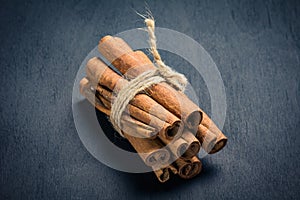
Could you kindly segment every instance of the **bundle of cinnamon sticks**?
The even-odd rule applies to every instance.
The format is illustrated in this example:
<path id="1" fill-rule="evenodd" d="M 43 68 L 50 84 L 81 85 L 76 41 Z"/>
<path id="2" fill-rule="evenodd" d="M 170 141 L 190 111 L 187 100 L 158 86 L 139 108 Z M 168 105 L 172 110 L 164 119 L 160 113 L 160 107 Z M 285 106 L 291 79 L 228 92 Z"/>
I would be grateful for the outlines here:
<path id="1" fill-rule="evenodd" d="M 181 177 L 186 179 L 191 178 L 199 174 L 202 168 L 202 164 L 197 155 L 201 148 L 208 153 L 212 154 L 221 150 L 226 144 L 227 138 L 219 129 L 203 110 L 202 110 L 194 103 L 182 92 L 174 88 L 166 82 L 162 82 L 149 87 L 144 91 L 139 93 L 130 101 L 121 117 L 121 126 L 122 134 L 134 148 L 140 156 L 144 163 L 152 168 L 159 181 L 164 182 L 168 180 L 171 174 L 177 174 Z M 104 58 L 114 66 L 114 70 L 110 67 L 102 60 L 96 57 L 90 59 L 86 66 L 86 77 L 81 80 L 80 85 L 80 93 L 100 111 L 110 117 L 112 105 L 122 88 L 127 87 L 129 82 L 139 75 L 147 71 L 156 69 L 156 67 L 148 57 L 141 51 L 133 51 L 125 41 L 118 37 L 106 36 L 99 41 L 98 49 Z"/>

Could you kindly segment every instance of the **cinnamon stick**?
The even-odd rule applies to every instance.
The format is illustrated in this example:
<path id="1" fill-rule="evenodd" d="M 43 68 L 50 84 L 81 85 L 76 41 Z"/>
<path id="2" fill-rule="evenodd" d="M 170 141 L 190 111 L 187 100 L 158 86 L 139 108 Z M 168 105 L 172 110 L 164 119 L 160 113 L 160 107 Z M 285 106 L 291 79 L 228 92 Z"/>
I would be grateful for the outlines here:
<path id="1" fill-rule="evenodd" d="M 199 141 L 192 135 L 193 138 L 187 136 L 188 140 L 188 142 L 185 140 L 181 138 L 177 139 L 175 138 L 171 140 L 165 137 L 162 137 L 160 133 L 158 136 L 162 141 L 163 143 L 167 145 L 167 146 L 170 150 L 177 158 L 183 156 L 186 153 L 188 159 L 189 158 L 190 158 L 197 154 L 200 148 L 200 143 L 197 147 L 197 143 L 199 143 Z M 99 90 L 103 90 L 105 92 L 101 93 L 108 98 L 112 95 L 109 91 L 99 86 L 98 85 Z M 110 102 L 108 102 L 108 107 L 110 110 Z M 190 150 L 187 153 L 186 152 L 188 149 Z M 195 139 L 196 141 L 193 140 Z"/>
<path id="2" fill-rule="evenodd" d="M 195 176 L 200 173 L 202 169 L 202 165 L 200 160 L 195 156 L 188 160 L 186 160 L 179 158 L 173 163 L 178 171 L 178 175 L 182 178 L 187 179 L 189 179 Z"/>
<path id="3" fill-rule="evenodd" d="M 159 130 L 163 129 L 164 134 L 162 136 L 168 139 L 178 138 L 182 134 L 181 130 L 182 125 L 180 120 L 176 116 L 171 113 L 148 96 L 144 94 L 137 94 L 133 99 L 127 107 L 131 115 L 137 119 L 143 121 L 144 123 L 148 123 L 152 122 L 151 126 L 152 125 Z M 113 99 L 113 95 L 111 91 L 117 92 L 129 82 L 124 79 L 112 70 L 104 63 L 98 58 L 94 57 L 88 61 L 86 69 L 87 73 L 87 76 L 97 90 L 98 93 L 107 98 L 107 100 L 111 102 Z M 98 82 L 100 85 L 99 87 Z"/>
<path id="4" fill-rule="evenodd" d="M 125 137 L 131 144 L 145 163 L 146 165 L 151 166 L 162 166 L 168 162 L 170 158 L 170 154 L 167 150 L 167 149 L 162 147 L 164 146 L 158 139 L 154 139 L 142 138 L 134 137 L 128 134 L 123 132 L 123 133 Z"/>
<path id="5" fill-rule="evenodd" d="M 217 152 L 221 150 L 227 143 L 227 138 L 215 124 L 209 117 L 206 113 L 203 112 L 203 119 L 201 123 L 201 125 L 202 125 L 208 129 L 211 133 L 215 134 L 215 135 L 217 138 L 214 146 L 212 149 L 209 153 L 212 154 Z M 206 136 L 208 132 L 203 129 L 203 127 L 199 126 L 198 129 L 198 133 L 197 133 L 200 137 L 204 137 L 199 135 L 204 134 L 205 134 L 206 131 Z M 209 139 L 208 137 L 207 139 Z M 208 148 L 209 150 L 209 147 Z"/>
<path id="6" fill-rule="evenodd" d="M 190 148 L 189 152 L 193 152 L 193 155 L 195 155 L 193 151 L 197 151 L 194 146 L 196 145 L 196 141 L 187 141 L 190 143 L 187 143 L 184 139 L 180 138 L 175 138 L 171 140 L 171 139 L 165 137 L 161 137 L 161 134 L 159 134 L 159 138 L 161 139 L 164 144 L 169 145 L 167 146 L 171 151 L 177 158 L 182 156 L 187 150 L 189 148 Z M 109 99 L 112 99 L 110 98 L 112 94 L 109 91 L 105 89 L 100 86 L 98 86 L 99 90 L 98 91 L 102 90 L 103 92 L 103 96 L 105 96 Z M 110 102 L 108 100 L 108 103 L 109 105 L 107 106 L 110 110 Z M 189 156 L 188 158 L 193 157 L 191 156 Z M 197 141 L 199 143 L 197 139 L 195 138 Z M 191 154 L 186 154 L 188 155 L 192 154 L 190 153 Z M 103 97 L 102 97 L 100 98 L 105 98 Z M 200 146 L 199 147 L 200 149 Z M 194 150 L 191 150 L 192 149 Z"/>
<path id="7" fill-rule="evenodd" d="M 170 143 L 170 140 L 166 139 L 162 137 L 161 140 L 165 142 L 165 144 L 168 144 L 168 147 L 171 151 L 177 158 L 183 155 L 187 150 L 187 149 L 190 145 L 185 140 L 181 138 L 177 139 Z M 87 79 L 83 79 L 82 82 L 85 80 L 86 83 L 88 83 L 88 81 Z M 107 95 L 110 95 L 110 93 L 107 93 Z M 110 102 L 107 103 L 110 105 Z M 126 125 L 125 128 L 127 127 Z"/>
<path id="8" fill-rule="evenodd" d="M 162 139 L 163 138 L 160 138 L 164 144 L 168 145 L 167 146 L 175 157 L 176 158 L 178 158 L 182 156 L 187 150 L 188 146 L 189 146 L 187 142 L 181 138 L 179 138 L 175 140 L 171 141 Z"/>
<path id="9" fill-rule="evenodd" d="M 109 116 L 110 114 L 110 109 L 106 108 L 100 100 L 95 98 L 95 95 L 93 91 L 92 91 L 88 80 L 84 78 L 80 82 L 80 93 L 84 96 L 85 96 L 87 100 L 101 112 Z"/>
<path id="10" fill-rule="evenodd" d="M 212 149 L 213 149 L 216 144 L 217 140 L 217 136 L 213 133 L 207 128 L 204 125 L 200 124 L 198 128 L 198 130 L 196 136 L 202 145 L 202 148 L 208 153 L 210 153 Z"/>
<path id="11" fill-rule="evenodd" d="M 186 151 L 182 156 L 182 158 L 187 159 L 189 159 L 197 155 L 200 150 L 201 145 L 200 144 L 199 140 L 195 137 L 193 133 L 186 129 L 186 131 L 185 129 L 182 135 L 182 138 L 187 142 L 188 146 L 188 147 Z"/>
<path id="12" fill-rule="evenodd" d="M 125 113 L 122 117 L 122 124 L 126 124 L 126 126 L 124 126 L 124 131 L 129 132 L 133 134 L 137 137 L 141 137 L 153 139 L 155 138 L 157 134 L 157 130 L 154 128 L 130 117 L 126 114 Z M 102 101 L 97 98 L 96 99 L 94 93 L 91 89 L 91 85 L 90 87 L 89 82 L 86 78 L 83 78 L 80 82 L 80 90 L 81 94 L 85 96 L 89 102 L 93 105 L 101 112 L 107 115 L 108 117 L 110 114 L 110 109 L 109 109 L 104 105 Z"/>
<path id="13" fill-rule="evenodd" d="M 155 174 L 158 180 L 162 183 L 163 183 L 169 180 L 170 176 L 169 169 L 167 168 L 161 168 L 163 169 L 153 170 L 153 171 Z"/>
<path id="14" fill-rule="evenodd" d="M 174 173 L 172 174 L 177 174 L 178 172 L 176 168 L 171 164 L 166 167 L 160 168 L 162 169 L 157 169 L 154 167 L 153 166 L 153 171 L 155 174 L 158 180 L 163 183 L 169 180 L 170 176 L 170 172 Z"/>
<path id="15" fill-rule="evenodd" d="M 128 106 L 128 110 L 125 110 L 125 112 L 140 121 L 146 124 L 148 124 L 152 127 L 156 129 L 158 134 L 162 137 L 167 139 L 171 139 L 175 136 L 179 137 L 178 131 L 180 130 L 180 125 L 177 125 L 177 123 L 173 126 L 170 124 L 165 122 L 145 111 L 140 109 L 130 104 Z M 105 102 L 104 105 L 109 109 L 111 109 L 111 99 L 109 99 L 105 98 L 105 96 L 99 93 L 95 95 L 103 102 Z M 100 87 L 99 85 L 98 88 Z"/>
<path id="16" fill-rule="evenodd" d="M 133 106 L 138 108 L 168 123 L 174 124 L 178 124 L 178 128 L 182 128 L 184 127 L 180 124 L 180 120 L 177 117 L 170 113 L 164 108 L 162 107 L 156 102 L 151 98 L 147 97 L 146 96 L 146 99 L 144 94 L 137 94 L 132 100 L 130 103 L 129 108 Z M 104 98 L 111 104 L 114 100 L 115 96 L 112 91 L 100 85 L 98 85 L 96 89 L 99 95 L 100 95 Z M 173 139 L 173 137 L 171 137 L 171 132 L 170 134 L 170 138 L 168 139 Z M 112 105 L 108 105 L 109 108 Z"/>
<path id="17" fill-rule="evenodd" d="M 140 51 L 133 52 L 126 42 L 120 38 L 110 36 L 106 36 L 101 39 L 99 43 L 98 48 L 101 54 L 119 70 L 122 74 L 126 74 L 127 79 L 133 78 L 142 73 L 149 70 L 155 70 L 156 68 L 146 55 Z M 202 117 L 202 113 L 198 106 L 193 103 L 187 96 L 182 93 L 177 91 L 166 83 L 160 83 L 154 85 L 146 90 L 149 96 L 150 96 L 160 104 L 178 117 L 183 119 L 188 127 L 193 130 L 196 130 L 201 121 Z"/>
<path id="18" fill-rule="evenodd" d="M 141 131 L 139 130 L 133 130 L 132 135 L 131 135 L 127 133 L 123 132 L 124 137 L 126 138 L 138 153 L 147 166 L 161 166 L 165 164 L 169 161 L 170 157 L 170 154 L 166 148 L 162 148 L 165 146 L 157 139 L 137 137 L 132 136 L 137 134 L 137 133 L 141 134 L 142 133 L 136 131 Z M 81 80 L 80 85 L 80 90 L 83 95 L 89 94 L 90 95 L 85 97 L 91 100 L 92 94 L 93 94 L 90 89 L 88 82 L 89 81 L 85 78 Z M 102 104 L 96 99 L 94 101 L 98 102 L 97 107 L 102 113 L 103 110 L 105 114 L 110 114 L 103 104 Z M 131 130 L 132 126 L 127 123 L 126 124 L 127 120 L 123 125 L 124 129 L 122 130 Z"/>

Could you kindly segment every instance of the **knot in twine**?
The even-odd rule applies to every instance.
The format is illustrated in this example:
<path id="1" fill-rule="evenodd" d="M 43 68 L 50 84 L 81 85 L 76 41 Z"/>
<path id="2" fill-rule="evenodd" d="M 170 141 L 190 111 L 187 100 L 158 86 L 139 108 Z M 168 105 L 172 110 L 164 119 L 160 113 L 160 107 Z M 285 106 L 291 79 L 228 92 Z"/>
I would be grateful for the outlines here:
<path id="1" fill-rule="evenodd" d="M 125 110 L 130 101 L 135 97 L 135 95 L 143 91 L 147 88 L 153 85 L 164 81 L 168 83 L 176 89 L 180 91 L 184 91 L 187 84 L 187 80 L 185 76 L 173 70 L 162 61 L 157 49 L 156 39 L 155 32 L 155 20 L 148 18 L 146 18 L 145 21 L 149 38 L 150 51 L 154 58 L 154 63 L 157 69 L 147 71 L 139 75 L 135 78 L 130 81 L 125 85 L 122 88 L 119 92 L 117 96 L 114 100 L 112 104 L 111 111 L 110 120 L 113 126 L 122 137 L 124 137 L 123 133 L 121 129 L 121 120 L 122 114 Z"/>

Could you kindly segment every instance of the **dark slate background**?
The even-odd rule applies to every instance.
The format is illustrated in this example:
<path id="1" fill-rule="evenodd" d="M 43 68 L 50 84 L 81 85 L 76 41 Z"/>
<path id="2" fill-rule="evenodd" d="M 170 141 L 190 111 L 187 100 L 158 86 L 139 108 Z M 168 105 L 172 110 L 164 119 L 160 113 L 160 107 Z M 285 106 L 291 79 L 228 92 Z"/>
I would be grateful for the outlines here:
<path id="1" fill-rule="evenodd" d="M 142 20 L 132 10 L 145 11 L 145 3 L 141 1 L 43 1 L 0 1 L 0 56 L 1 60 L 0 147 L 0 199 L 7 199 L 130 199 L 134 198 L 211 199 L 300 199 L 299 135 L 300 131 L 300 4 L 296 1 L 174 1 L 148 1 L 158 26 L 172 29 L 185 33 L 203 45 L 217 64 L 224 82 L 227 96 L 227 116 L 223 130 L 229 138 L 228 146 L 221 152 L 203 159 L 203 172 L 198 177 L 187 181 L 176 178 L 165 184 L 158 183 L 153 174 L 132 174 L 120 172 L 105 166 L 90 155 L 80 141 L 73 122 L 71 103 L 73 82 L 79 67 L 88 52 L 96 46 L 100 38 L 107 34 L 114 34 L 129 29 L 143 26 Z M 210 100 L 202 78 L 190 70 L 179 68 L 185 62 L 163 52 L 164 59 L 189 78 L 201 99 L 201 107 L 210 113 Z"/>

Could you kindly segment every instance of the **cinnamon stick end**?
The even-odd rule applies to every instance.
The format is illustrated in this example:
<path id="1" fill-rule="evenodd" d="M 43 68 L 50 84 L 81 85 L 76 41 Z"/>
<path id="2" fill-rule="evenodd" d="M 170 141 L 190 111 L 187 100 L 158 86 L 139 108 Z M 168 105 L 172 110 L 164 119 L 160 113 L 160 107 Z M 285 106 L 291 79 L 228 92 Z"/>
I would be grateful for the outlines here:
<path id="1" fill-rule="evenodd" d="M 169 140 L 173 140 L 175 138 L 179 138 L 181 135 L 183 127 L 183 123 L 182 125 L 181 121 L 175 121 L 172 126 L 168 127 L 166 130 L 166 138 Z"/>
<path id="2" fill-rule="evenodd" d="M 186 121 L 187 123 L 187 125 L 189 128 L 196 127 L 201 123 L 202 119 L 202 112 L 200 111 L 195 111 L 191 113 L 188 117 Z"/>
<path id="3" fill-rule="evenodd" d="M 80 81 L 80 93 L 83 95 L 86 93 L 84 92 L 87 87 L 87 86 L 89 83 L 88 79 L 84 78 Z"/>
<path id="4" fill-rule="evenodd" d="M 113 38 L 111 35 L 108 35 L 104 36 L 104 37 L 100 39 L 99 43 L 105 42 L 105 41 L 110 39 Z"/>
<path id="5" fill-rule="evenodd" d="M 160 182 L 163 183 L 167 181 L 168 179 L 169 181 L 170 176 L 168 168 L 163 168 L 165 169 L 162 169 L 154 171 L 155 174 Z"/>
<path id="6" fill-rule="evenodd" d="M 101 61 L 98 57 L 94 57 L 90 59 L 89 59 L 86 66 L 86 73 L 88 78 L 91 82 L 92 86 L 96 86 L 98 83 L 102 75 L 103 74 L 107 67 L 105 63 Z"/>
<path id="7" fill-rule="evenodd" d="M 214 147 L 209 153 L 209 154 L 213 154 L 218 152 L 226 146 L 227 142 L 228 139 L 226 138 L 222 138 L 221 140 L 217 141 L 217 142 Z"/>
<path id="8" fill-rule="evenodd" d="M 217 138 L 214 134 L 209 131 L 207 131 L 207 132 L 202 139 L 202 145 L 203 149 L 207 152 L 211 152 L 217 145 Z"/>

